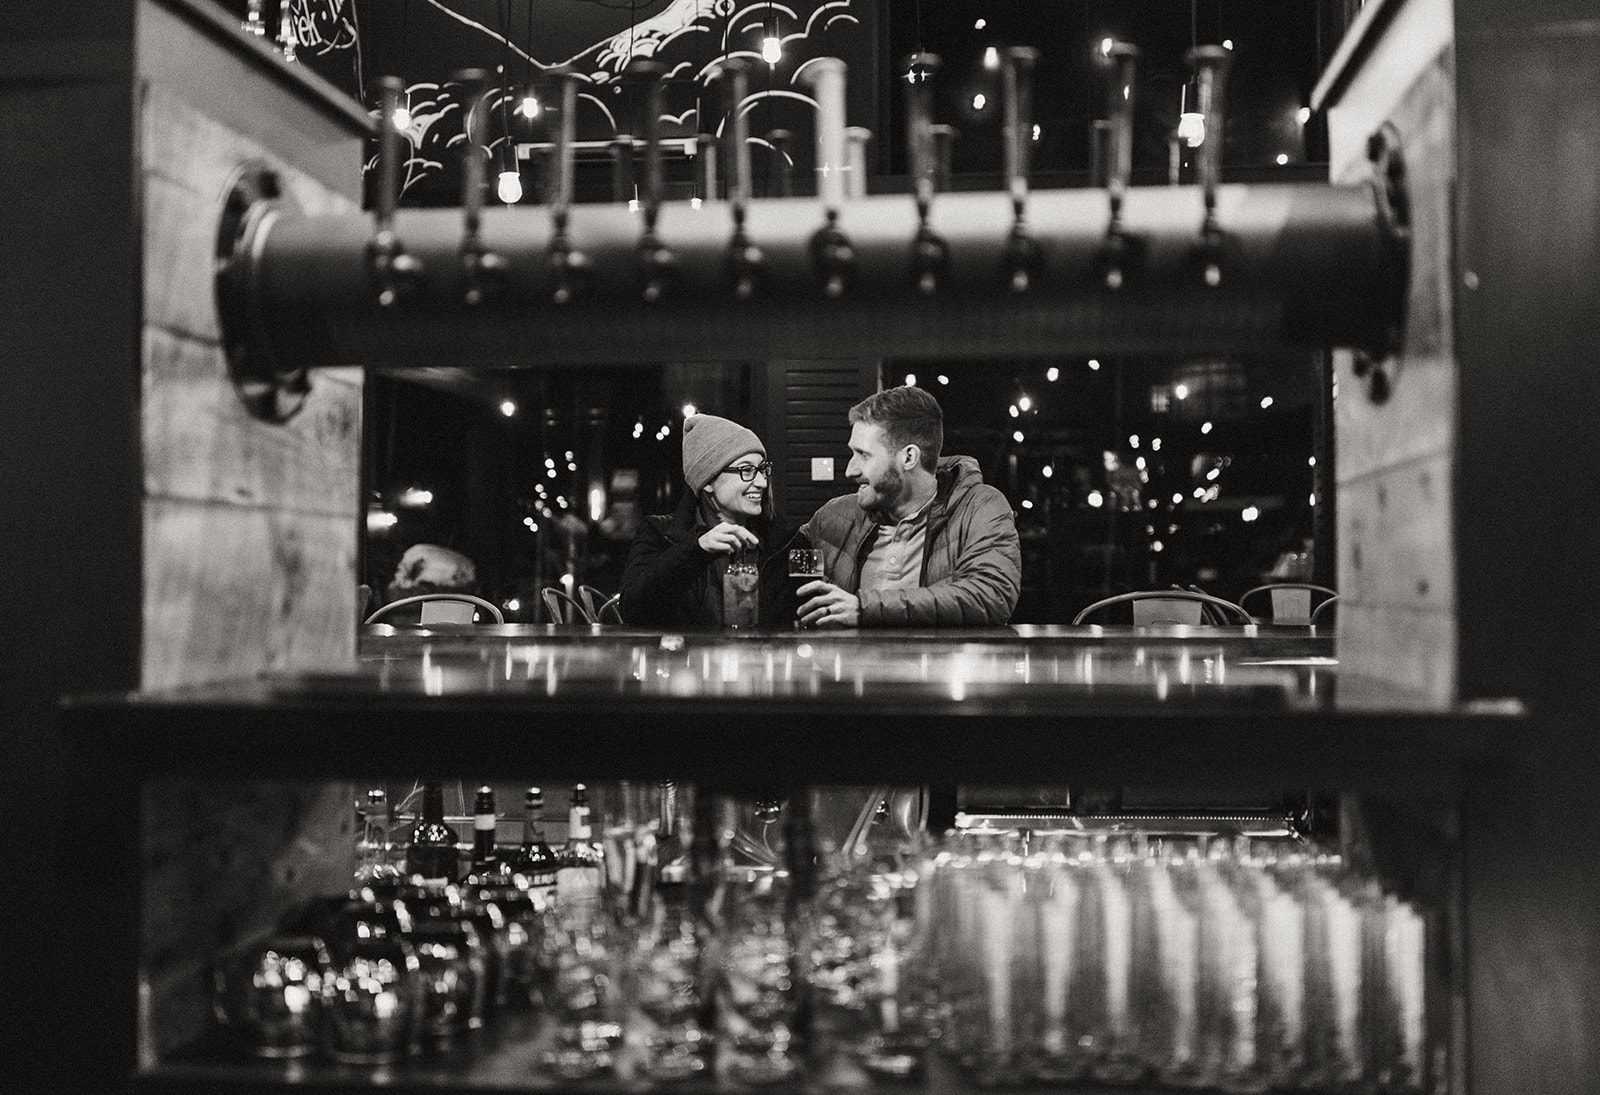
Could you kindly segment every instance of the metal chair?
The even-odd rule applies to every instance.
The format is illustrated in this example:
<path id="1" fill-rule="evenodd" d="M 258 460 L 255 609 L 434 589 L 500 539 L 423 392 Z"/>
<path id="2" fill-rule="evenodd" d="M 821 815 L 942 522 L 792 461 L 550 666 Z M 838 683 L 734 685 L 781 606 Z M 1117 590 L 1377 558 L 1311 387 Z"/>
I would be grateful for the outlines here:
<path id="1" fill-rule="evenodd" d="M 598 620 L 600 607 L 608 600 L 607 595 L 597 588 L 586 584 L 580 584 L 577 588 L 577 597 L 592 620 Z"/>
<path id="2" fill-rule="evenodd" d="M 379 623 L 382 617 L 399 608 L 416 605 L 421 605 L 421 623 L 425 625 L 444 623 L 470 624 L 475 622 L 479 610 L 491 617 L 496 624 L 504 624 L 504 618 L 499 608 L 489 601 L 470 594 L 455 592 L 435 592 L 404 597 L 383 605 L 366 617 L 364 624 Z"/>
<path id="3" fill-rule="evenodd" d="M 1330 608 L 1335 606 L 1339 599 L 1338 595 L 1334 595 L 1321 602 L 1312 612 L 1310 618 L 1310 623 L 1314 626 L 1319 625 L 1324 613 Z"/>
<path id="4" fill-rule="evenodd" d="M 1239 599 L 1239 604 L 1248 610 L 1251 598 L 1270 597 L 1271 615 L 1262 616 L 1252 613 L 1257 623 L 1295 624 L 1304 625 L 1314 622 L 1313 602 L 1319 595 L 1326 598 L 1337 597 L 1336 590 L 1310 583 L 1296 582 L 1274 582 L 1248 589 Z"/>
<path id="5" fill-rule="evenodd" d="M 1178 589 L 1138 591 L 1112 596 L 1089 605 L 1076 615 L 1072 623 L 1077 626 L 1100 610 L 1116 605 L 1127 604 L 1131 606 L 1134 624 L 1140 626 L 1159 624 L 1180 624 L 1197 625 L 1205 622 L 1205 609 L 1209 607 L 1234 618 L 1235 622 L 1245 624 L 1255 622 L 1248 612 L 1238 604 L 1203 593 Z"/>
<path id="6" fill-rule="evenodd" d="M 596 619 L 588 611 L 583 604 L 563 590 L 553 587 L 547 587 L 541 590 L 541 596 L 550 622 L 556 624 L 595 623 Z"/>
<path id="7" fill-rule="evenodd" d="M 620 610 L 620 594 L 615 594 L 601 603 L 594 613 L 594 621 L 603 625 L 608 623 L 620 625 L 625 623 Z"/>

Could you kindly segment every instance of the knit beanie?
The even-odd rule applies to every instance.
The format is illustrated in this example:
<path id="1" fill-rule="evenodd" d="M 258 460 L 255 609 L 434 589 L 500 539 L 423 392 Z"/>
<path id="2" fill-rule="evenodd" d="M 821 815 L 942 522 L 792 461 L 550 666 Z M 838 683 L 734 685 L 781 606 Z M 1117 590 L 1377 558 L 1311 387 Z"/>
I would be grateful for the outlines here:
<path id="1" fill-rule="evenodd" d="M 751 452 L 760 453 L 764 459 L 767 451 L 758 436 L 751 430 L 730 420 L 709 414 L 695 414 L 684 421 L 682 443 L 684 476 L 689 488 L 698 492 L 736 459 Z"/>

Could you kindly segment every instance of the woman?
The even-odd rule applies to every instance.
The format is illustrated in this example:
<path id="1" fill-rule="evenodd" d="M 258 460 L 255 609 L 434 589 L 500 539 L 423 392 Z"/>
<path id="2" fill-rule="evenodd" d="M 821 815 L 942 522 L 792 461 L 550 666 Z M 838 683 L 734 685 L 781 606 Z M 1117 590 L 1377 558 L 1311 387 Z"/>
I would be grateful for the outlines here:
<path id="1" fill-rule="evenodd" d="M 794 625 L 796 601 L 787 578 L 786 553 L 796 533 L 792 526 L 775 526 L 770 488 L 771 466 L 760 438 L 745 426 L 715 415 L 697 414 L 685 420 L 683 431 L 683 472 L 689 491 L 674 514 L 646 517 L 631 546 L 619 589 L 622 618 L 630 625 L 666 627 L 721 626 L 723 618 L 723 577 L 736 555 L 758 565 L 758 626 L 786 628 Z"/>

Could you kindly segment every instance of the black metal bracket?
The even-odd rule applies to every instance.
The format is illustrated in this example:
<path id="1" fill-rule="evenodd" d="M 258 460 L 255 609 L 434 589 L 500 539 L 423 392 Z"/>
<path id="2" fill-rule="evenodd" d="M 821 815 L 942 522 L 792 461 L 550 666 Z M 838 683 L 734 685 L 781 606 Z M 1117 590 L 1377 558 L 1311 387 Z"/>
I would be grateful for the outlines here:
<path id="1" fill-rule="evenodd" d="M 301 212 L 283 192 L 276 172 L 263 162 L 248 162 L 237 168 L 226 189 L 215 242 L 214 292 L 229 378 L 243 406 L 252 417 L 275 424 L 287 422 L 303 407 L 311 389 L 306 368 L 281 368 L 268 348 L 266 310 L 260 306 L 259 282 L 261 264 L 250 261 L 250 251 L 263 223 L 281 214 Z"/>
<path id="2" fill-rule="evenodd" d="M 1375 352 L 1357 349 L 1352 367 L 1355 375 L 1363 381 L 1370 402 L 1383 405 L 1391 395 L 1402 366 L 1411 266 L 1412 215 L 1405 163 L 1399 130 L 1387 121 L 1367 139 L 1367 156 L 1373 167 L 1373 179 L 1385 261 L 1380 266 L 1388 275 L 1380 293 L 1390 302 L 1383 346 Z"/>

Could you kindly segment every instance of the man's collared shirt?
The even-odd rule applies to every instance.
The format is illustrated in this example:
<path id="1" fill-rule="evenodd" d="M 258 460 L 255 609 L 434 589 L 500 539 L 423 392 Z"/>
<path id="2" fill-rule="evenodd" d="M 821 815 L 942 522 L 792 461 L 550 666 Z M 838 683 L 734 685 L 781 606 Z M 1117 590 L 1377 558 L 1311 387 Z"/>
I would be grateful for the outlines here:
<path id="1" fill-rule="evenodd" d="M 858 588 L 862 591 L 917 588 L 920 584 L 928 515 L 933 499 L 931 498 L 913 514 L 894 524 L 880 525 L 872 548 L 862 566 Z"/>

